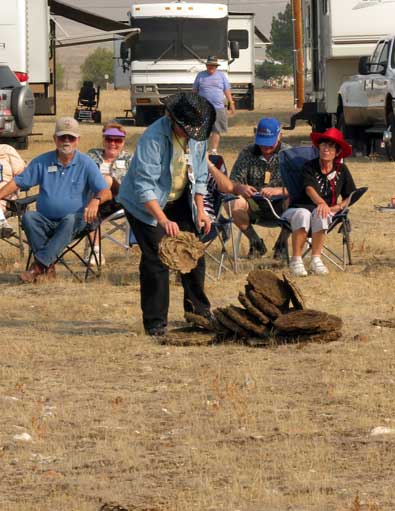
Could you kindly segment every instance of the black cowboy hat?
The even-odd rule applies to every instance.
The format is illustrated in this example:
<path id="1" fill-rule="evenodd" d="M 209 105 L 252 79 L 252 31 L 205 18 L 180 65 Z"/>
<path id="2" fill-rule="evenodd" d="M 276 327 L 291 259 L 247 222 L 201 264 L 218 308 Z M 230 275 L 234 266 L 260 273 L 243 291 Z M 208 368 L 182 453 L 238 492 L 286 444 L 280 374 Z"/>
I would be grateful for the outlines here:
<path id="1" fill-rule="evenodd" d="M 190 92 L 182 92 L 166 97 L 163 101 L 166 108 L 176 123 L 183 128 L 189 138 L 201 141 L 208 139 L 216 118 L 215 110 L 211 103 L 196 93 Z"/>

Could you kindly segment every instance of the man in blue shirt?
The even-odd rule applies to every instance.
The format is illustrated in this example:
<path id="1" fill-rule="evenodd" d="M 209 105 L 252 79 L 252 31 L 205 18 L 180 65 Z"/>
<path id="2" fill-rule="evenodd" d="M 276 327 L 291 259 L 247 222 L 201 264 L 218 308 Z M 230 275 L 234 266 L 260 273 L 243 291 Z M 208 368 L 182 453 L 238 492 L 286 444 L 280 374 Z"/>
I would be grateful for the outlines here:
<path id="1" fill-rule="evenodd" d="M 92 223 L 97 217 L 99 205 L 111 198 L 111 193 L 95 163 L 87 156 L 76 150 L 80 139 L 78 122 L 69 116 L 57 120 L 55 130 L 54 139 L 56 150 L 41 155 L 32 160 L 27 168 L 0 191 L 0 199 L 19 189 L 26 190 L 39 184 L 40 188 L 35 212 L 26 212 L 22 219 L 22 224 L 34 257 L 34 261 L 28 271 L 24 272 L 20 275 L 22 282 L 35 282 L 40 276 L 55 277 L 54 263 L 58 256 L 77 234 L 85 228 L 87 223 Z"/>
<path id="2" fill-rule="evenodd" d="M 224 96 L 227 100 L 232 114 L 235 114 L 235 105 L 232 96 L 229 82 L 225 74 L 217 69 L 220 64 L 215 56 L 208 56 L 206 63 L 206 71 L 199 72 L 195 79 L 193 86 L 193 91 L 208 100 L 214 107 L 216 111 L 216 121 L 213 127 L 211 138 L 211 154 L 217 154 L 220 140 L 220 133 L 227 132 L 227 115 L 224 103 Z"/>

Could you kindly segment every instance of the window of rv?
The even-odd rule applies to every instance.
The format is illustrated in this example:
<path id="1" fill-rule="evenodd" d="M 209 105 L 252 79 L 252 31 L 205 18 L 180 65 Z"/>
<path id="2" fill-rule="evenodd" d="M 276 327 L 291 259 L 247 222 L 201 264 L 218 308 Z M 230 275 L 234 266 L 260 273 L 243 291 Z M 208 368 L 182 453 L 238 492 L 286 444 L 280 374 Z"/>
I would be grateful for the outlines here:
<path id="1" fill-rule="evenodd" d="M 206 59 L 208 55 L 214 55 L 220 59 L 227 59 L 227 17 L 218 19 L 178 18 L 132 18 L 132 27 L 140 28 L 141 32 L 138 40 L 132 48 L 132 60 L 182 60 L 198 58 Z"/>

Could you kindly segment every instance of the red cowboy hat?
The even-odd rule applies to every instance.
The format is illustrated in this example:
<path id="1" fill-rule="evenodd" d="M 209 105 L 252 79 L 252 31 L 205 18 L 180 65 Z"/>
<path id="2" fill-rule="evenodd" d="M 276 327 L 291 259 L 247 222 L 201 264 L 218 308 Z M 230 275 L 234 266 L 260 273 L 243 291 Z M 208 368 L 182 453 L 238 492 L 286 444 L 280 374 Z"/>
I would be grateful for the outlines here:
<path id="1" fill-rule="evenodd" d="M 341 151 L 337 158 L 346 158 L 352 154 L 352 146 L 344 140 L 342 132 L 335 128 L 330 128 L 323 132 L 312 132 L 310 135 L 313 145 L 317 147 L 322 140 L 329 140 L 335 142 L 341 149 Z"/>

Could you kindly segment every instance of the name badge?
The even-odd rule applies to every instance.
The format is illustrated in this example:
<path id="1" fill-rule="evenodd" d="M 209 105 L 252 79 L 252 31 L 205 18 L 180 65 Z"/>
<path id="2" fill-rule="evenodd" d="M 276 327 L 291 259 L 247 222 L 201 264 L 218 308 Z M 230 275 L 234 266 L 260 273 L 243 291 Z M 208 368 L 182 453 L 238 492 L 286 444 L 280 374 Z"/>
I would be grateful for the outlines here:
<path id="1" fill-rule="evenodd" d="M 48 173 L 53 173 L 58 171 L 58 167 L 56 165 L 52 165 L 48 167 Z"/>
<path id="2" fill-rule="evenodd" d="M 125 169 L 126 167 L 126 161 L 124 160 L 116 160 L 115 164 L 116 168 L 121 169 Z"/>
<path id="3" fill-rule="evenodd" d="M 184 159 L 186 164 L 188 165 L 192 165 L 192 155 L 189 153 L 184 153 Z"/>
<path id="4" fill-rule="evenodd" d="M 271 172 L 267 171 L 265 171 L 264 178 L 264 184 L 269 184 L 271 176 Z"/>

